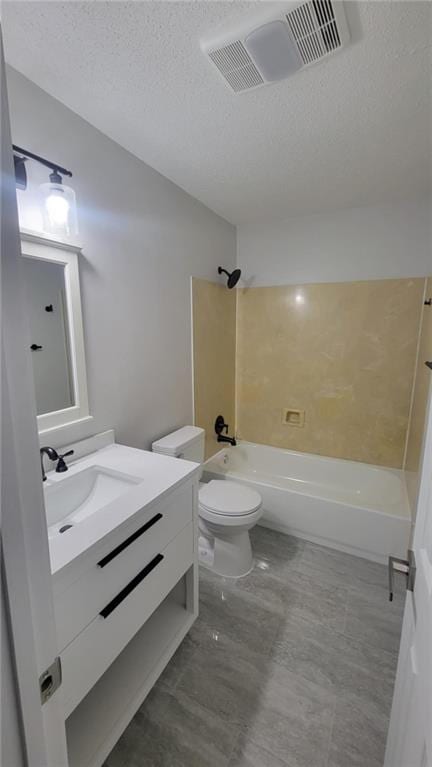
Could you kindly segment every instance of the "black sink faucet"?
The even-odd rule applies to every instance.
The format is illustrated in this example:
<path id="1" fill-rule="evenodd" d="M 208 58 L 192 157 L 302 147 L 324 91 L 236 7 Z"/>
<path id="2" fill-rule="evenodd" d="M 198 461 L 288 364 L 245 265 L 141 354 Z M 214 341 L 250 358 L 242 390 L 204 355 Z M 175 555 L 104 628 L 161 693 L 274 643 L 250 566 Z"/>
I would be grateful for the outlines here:
<path id="1" fill-rule="evenodd" d="M 217 441 L 231 444 L 232 446 L 236 446 L 236 441 L 235 437 L 231 437 L 227 436 L 229 425 L 225 423 L 224 418 L 221 414 L 216 418 L 215 425 L 215 431 L 217 435 Z M 226 434 L 224 436 L 221 432 L 225 429 Z"/>
<path id="2" fill-rule="evenodd" d="M 61 473 L 69 470 L 63 458 L 74 454 L 74 450 L 70 450 L 60 456 L 54 448 L 48 446 L 40 447 L 41 469 L 43 482 L 47 479 L 45 471 L 43 458 L 45 453 L 51 461 L 58 461 L 56 468 L 56 472 Z"/>
<path id="3" fill-rule="evenodd" d="M 45 446 L 40 448 L 41 469 L 42 473 L 42 478 L 44 482 L 47 479 L 44 466 L 44 453 L 49 457 L 51 461 L 56 461 L 59 457 L 57 452 L 53 447 Z"/>

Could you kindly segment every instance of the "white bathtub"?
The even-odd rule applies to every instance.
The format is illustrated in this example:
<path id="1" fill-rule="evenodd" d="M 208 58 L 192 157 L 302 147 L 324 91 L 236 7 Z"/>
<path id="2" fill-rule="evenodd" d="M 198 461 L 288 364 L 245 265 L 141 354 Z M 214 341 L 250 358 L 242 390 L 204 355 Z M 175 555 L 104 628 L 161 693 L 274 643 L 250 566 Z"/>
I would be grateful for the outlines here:
<path id="1" fill-rule="evenodd" d="M 316 542 L 365 557 L 375 561 L 385 562 L 389 554 L 405 556 L 410 534 L 411 520 L 403 472 L 362 463 L 325 457 L 243 442 L 239 442 L 236 447 L 226 447 L 204 464 L 204 479 L 220 478 L 231 479 L 251 486 L 259 491 L 263 499 L 264 513 L 260 524 Z"/>

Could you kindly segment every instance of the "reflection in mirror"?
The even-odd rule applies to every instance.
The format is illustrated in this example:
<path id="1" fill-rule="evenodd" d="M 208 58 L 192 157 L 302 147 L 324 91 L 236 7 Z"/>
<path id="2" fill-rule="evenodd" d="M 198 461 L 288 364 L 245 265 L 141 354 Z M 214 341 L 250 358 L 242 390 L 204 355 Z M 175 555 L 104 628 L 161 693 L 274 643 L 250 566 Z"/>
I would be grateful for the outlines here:
<path id="1" fill-rule="evenodd" d="M 23 257 L 23 268 L 31 337 L 30 337 L 37 410 L 38 415 L 49 413 L 71 407 L 75 404 L 75 400 L 70 350 L 70 334 L 65 291 L 65 268 L 63 264 L 36 258 Z"/>

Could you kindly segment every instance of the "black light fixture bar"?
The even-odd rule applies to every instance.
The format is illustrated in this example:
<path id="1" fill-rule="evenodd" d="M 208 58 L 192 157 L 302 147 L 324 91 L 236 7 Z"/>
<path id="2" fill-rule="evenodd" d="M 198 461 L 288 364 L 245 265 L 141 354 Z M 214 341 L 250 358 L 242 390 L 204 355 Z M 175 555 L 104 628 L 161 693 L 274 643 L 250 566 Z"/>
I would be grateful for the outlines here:
<path id="1" fill-rule="evenodd" d="M 72 172 L 57 164 L 49 161 L 42 157 L 20 147 L 13 145 L 13 150 L 28 158 L 36 161 L 50 169 L 55 173 L 59 173 L 66 176 L 72 177 Z"/>

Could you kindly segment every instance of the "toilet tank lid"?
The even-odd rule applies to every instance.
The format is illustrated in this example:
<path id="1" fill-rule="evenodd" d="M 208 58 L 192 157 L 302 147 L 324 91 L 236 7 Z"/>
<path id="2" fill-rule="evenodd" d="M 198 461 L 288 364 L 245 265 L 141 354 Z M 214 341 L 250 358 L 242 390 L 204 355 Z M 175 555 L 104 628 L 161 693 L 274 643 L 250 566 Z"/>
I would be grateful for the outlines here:
<path id="1" fill-rule="evenodd" d="M 204 429 L 193 426 L 185 426 L 152 443 L 152 451 L 171 455 L 176 455 L 195 441 L 202 440 L 204 437 Z"/>

